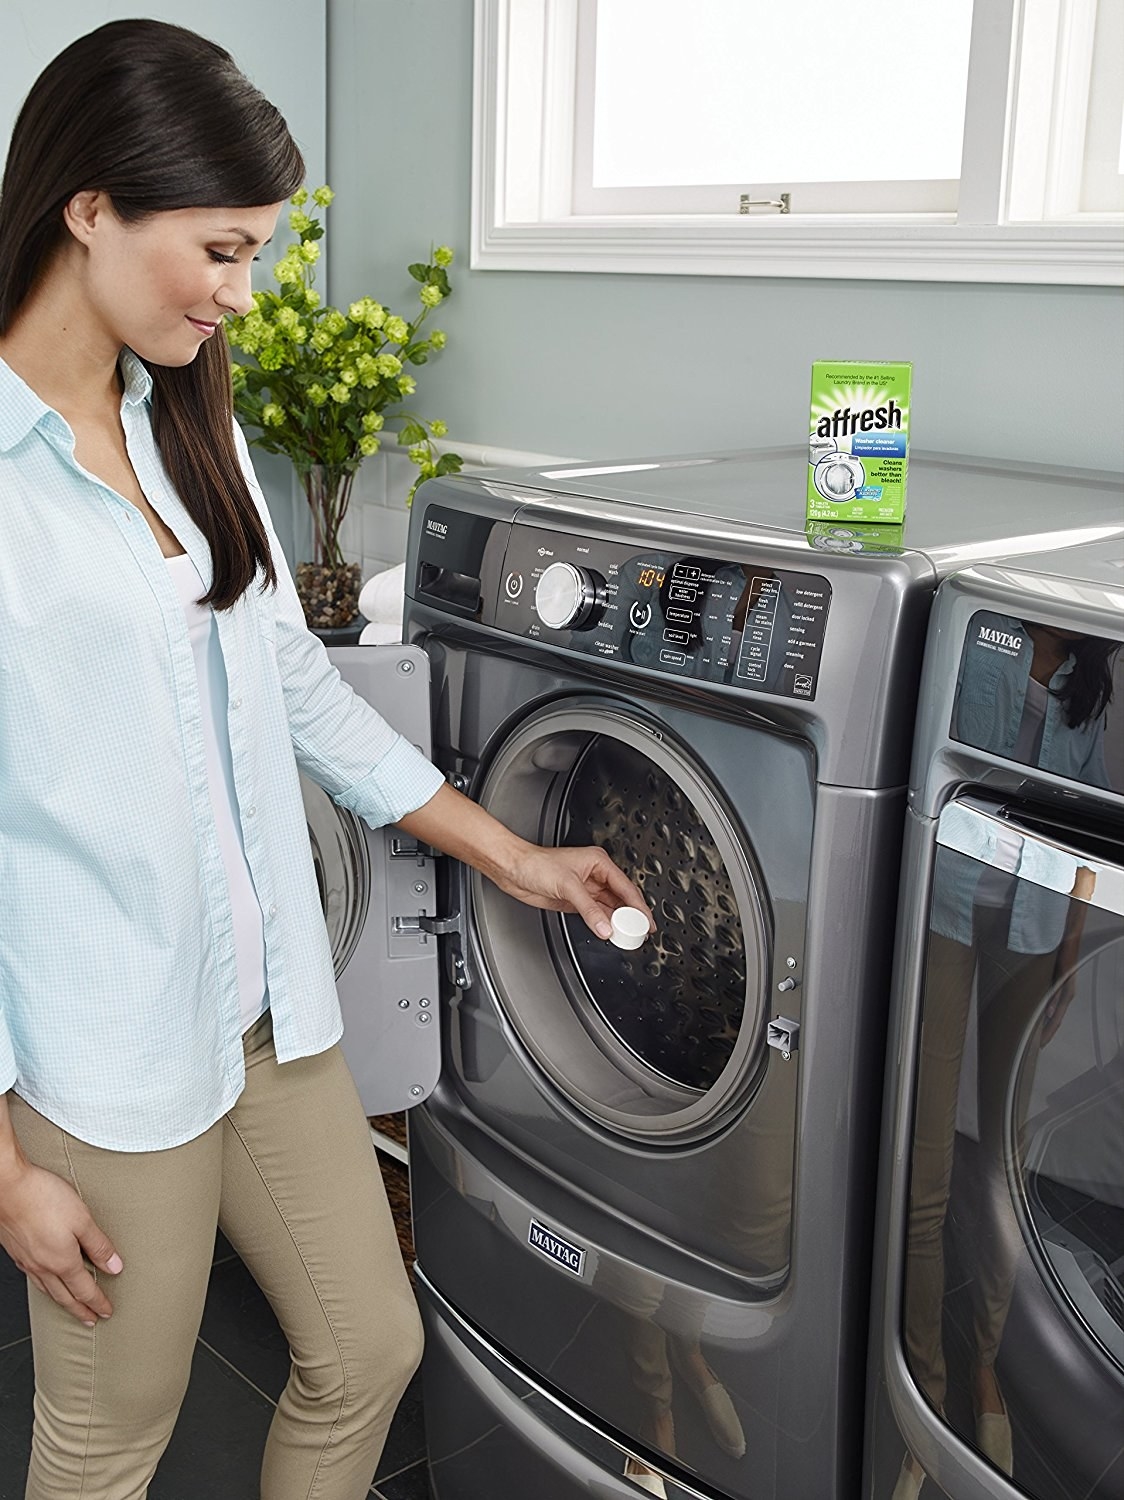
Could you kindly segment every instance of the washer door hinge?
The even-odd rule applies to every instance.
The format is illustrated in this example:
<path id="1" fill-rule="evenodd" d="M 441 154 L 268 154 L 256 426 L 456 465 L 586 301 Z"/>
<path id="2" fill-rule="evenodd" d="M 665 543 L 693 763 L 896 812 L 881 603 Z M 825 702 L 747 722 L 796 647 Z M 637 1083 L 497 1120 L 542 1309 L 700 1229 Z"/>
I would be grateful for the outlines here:
<path id="1" fill-rule="evenodd" d="M 401 933 L 423 933 L 446 940 L 438 945 L 444 957 L 447 975 L 452 984 L 459 989 L 469 989 L 473 981 L 463 950 L 461 916 L 458 911 L 444 917 L 423 915 L 394 917 L 394 931 Z"/>
<path id="2" fill-rule="evenodd" d="M 431 935 L 438 936 L 445 936 L 452 933 L 460 934 L 460 913 L 455 913 L 448 917 L 441 918 L 434 916 L 422 916 L 417 919 L 421 930 Z"/>
<path id="3" fill-rule="evenodd" d="M 778 1016 L 767 1024 L 767 1045 L 779 1051 L 786 1062 L 798 1048 L 800 1023 L 796 1021 Z"/>

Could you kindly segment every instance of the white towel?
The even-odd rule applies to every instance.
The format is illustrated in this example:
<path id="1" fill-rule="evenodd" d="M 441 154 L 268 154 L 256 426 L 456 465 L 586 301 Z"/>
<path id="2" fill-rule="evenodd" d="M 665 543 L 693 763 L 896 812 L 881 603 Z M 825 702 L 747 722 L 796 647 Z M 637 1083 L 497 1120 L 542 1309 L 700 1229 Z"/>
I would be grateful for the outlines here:
<path id="1" fill-rule="evenodd" d="M 365 583 L 360 593 L 358 604 L 360 613 L 371 623 L 393 624 L 400 629 L 404 607 L 405 562 L 376 574 Z"/>
<path id="2" fill-rule="evenodd" d="M 359 645 L 376 645 L 401 644 L 402 636 L 402 625 L 385 622 L 371 622 L 364 627 L 359 638 Z"/>

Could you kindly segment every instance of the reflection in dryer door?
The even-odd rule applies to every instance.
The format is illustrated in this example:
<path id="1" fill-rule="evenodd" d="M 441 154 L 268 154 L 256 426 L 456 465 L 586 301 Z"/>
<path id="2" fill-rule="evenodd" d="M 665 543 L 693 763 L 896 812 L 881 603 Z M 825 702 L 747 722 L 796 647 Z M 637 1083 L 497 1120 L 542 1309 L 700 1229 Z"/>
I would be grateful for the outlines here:
<path id="1" fill-rule="evenodd" d="M 921 1019 L 903 1310 L 906 1357 L 914 1381 L 944 1422 L 1035 1500 L 1118 1500 L 1124 1489 L 1124 1013 L 1124 873 L 1116 840 L 1058 824 L 1035 812 L 964 797 L 946 807 L 940 819 Z"/>

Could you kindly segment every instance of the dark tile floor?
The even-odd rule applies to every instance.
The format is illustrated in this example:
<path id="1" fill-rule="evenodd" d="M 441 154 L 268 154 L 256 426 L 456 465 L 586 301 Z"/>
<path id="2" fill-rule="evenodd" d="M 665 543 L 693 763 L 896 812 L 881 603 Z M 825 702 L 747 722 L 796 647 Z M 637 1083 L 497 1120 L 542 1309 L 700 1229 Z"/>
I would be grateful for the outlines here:
<path id="1" fill-rule="evenodd" d="M 274 1406 L 288 1376 L 288 1350 L 270 1307 L 238 1257 L 220 1235 L 188 1393 L 170 1443 L 148 1492 L 151 1500 L 259 1500 L 258 1477 L 261 1454 Z M 24 1278 L 0 1250 L 0 1500 L 22 1500 L 31 1436 L 32 1368 Z M 416 1376 L 398 1409 L 370 1494 L 377 1500 L 429 1500 L 420 1378 Z"/>

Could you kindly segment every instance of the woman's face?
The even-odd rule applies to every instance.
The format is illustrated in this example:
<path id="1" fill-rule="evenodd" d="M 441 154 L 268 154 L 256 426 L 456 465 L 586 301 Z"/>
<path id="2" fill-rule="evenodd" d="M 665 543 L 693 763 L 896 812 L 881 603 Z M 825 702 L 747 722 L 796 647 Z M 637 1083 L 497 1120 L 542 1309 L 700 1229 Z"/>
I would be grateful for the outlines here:
<path id="1" fill-rule="evenodd" d="M 207 338 L 214 337 L 224 316 L 244 314 L 251 306 L 250 272 L 255 253 L 271 238 L 282 204 L 251 208 L 188 208 L 159 212 L 134 225 L 118 219 L 106 194 L 79 194 L 69 207 L 78 211 L 72 230 L 88 252 L 83 269 L 85 305 L 114 346 L 126 345 L 152 364 L 175 367 L 190 364 Z"/>

